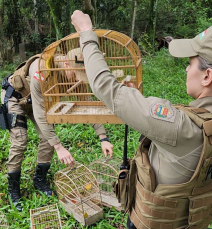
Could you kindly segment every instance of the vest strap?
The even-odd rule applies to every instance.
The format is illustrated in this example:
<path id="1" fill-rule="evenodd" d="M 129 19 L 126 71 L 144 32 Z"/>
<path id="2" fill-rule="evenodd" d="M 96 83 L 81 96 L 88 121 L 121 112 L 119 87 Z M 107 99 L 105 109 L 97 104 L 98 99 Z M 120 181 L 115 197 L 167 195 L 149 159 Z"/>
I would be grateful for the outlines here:
<path id="1" fill-rule="evenodd" d="M 12 97 L 14 96 L 15 98 L 19 100 L 20 99 L 22 98 L 21 94 L 14 90 L 14 88 L 10 85 L 9 85 L 6 90 L 4 101 L 4 104 L 7 104 L 8 100 Z"/>
<path id="2" fill-rule="evenodd" d="M 210 113 L 210 111 L 206 110 L 208 109 L 202 108 L 197 108 L 191 107 L 190 110 L 197 114 Z M 189 109 L 189 107 L 186 108 Z"/>
<path id="3" fill-rule="evenodd" d="M 209 139 L 210 144 L 212 145 L 212 120 L 208 120 L 210 121 L 205 121 L 203 124 L 203 128 L 205 132 L 206 135 Z"/>
<path id="4" fill-rule="evenodd" d="M 172 212 L 170 212 L 170 208 L 169 210 L 168 208 L 169 212 L 164 210 L 163 208 L 163 210 L 153 209 L 149 207 L 144 203 L 140 197 L 139 192 L 136 192 L 136 203 L 137 201 L 139 205 L 139 209 L 144 212 L 150 216 L 157 218 L 162 219 L 174 220 L 176 217 L 176 213 Z"/>
<path id="5" fill-rule="evenodd" d="M 16 122 L 16 127 L 21 127 L 27 129 L 27 124 L 25 123 L 20 122 Z"/>
<path id="6" fill-rule="evenodd" d="M 187 229 L 206 229 L 210 223 L 211 219 L 211 216 L 209 217 L 208 218 L 203 220 L 203 222 L 199 223 L 197 224 L 199 225 L 195 225 L 189 226 L 185 229 L 189 228 Z"/>
<path id="7" fill-rule="evenodd" d="M 193 190 L 192 195 L 197 195 L 209 192 L 212 192 L 212 184 L 207 184 L 209 185 L 206 185 L 202 187 L 195 187 Z"/>
<path id="8" fill-rule="evenodd" d="M 204 121 L 203 126 L 206 136 L 211 136 L 212 134 L 212 120 L 210 120 L 205 122 Z"/>
<path id="9" fill-rule="evenodd" d="M 192 223 L 202 220 L 206 218 L 211 217 L 212 213 L 212 208 L 204 210 L 200 211 L 202 212 L 194 213 L 195 214 L 190 213 L 189 218 L 189 222 Z"/>
<path id="10" fill-rule="evenodd" d="M 166 223 L 153 221 L 148 219 L 141 214 L 138 206 L 137 202 L 135 202 L 135 206 L 134 209 L 137 214 L 138 218 L 148 227 L 146 228 L 157 229 L 173 229 L 173 223 Z M 135 225 L 136 227 L 138 226 L 134 223 L 133 219 L 132 221 Z"/>
<path id="11" fill-rule="evenodd" d="M 9 124 L 9 129 L 11 129 L 15 127 L 21 127 L 27 129 L 27 118 L 25 116 L 16 114 L 17 113 L 8 113 L 7 116 Z"/>
<path id="12" fill-rule="evenodd" d="M 150 229 L 144 225 L 139 218 L 134 209 L 133 207 L 130 215 L 130 219 L 136 227 L 138 229 Z"/>
<path id="13" fill-rule="evenodd" d="M 202 207 L 206 207 L 212 205 L 212 193 L 211 195 L 203 198 L 198 198 L 194 200 L 190 200 L 190 208 L 195 209 Z"/>
<path id="14" fill-rule="evenodd" d="M 142 186 L 139 181 L 136 181 L 136 189 L 144 199 L 150 202 L 155 205 L 160 206 L 162 206 L 172 208 L 176 208 L 178 204 L 178 202 L 177 200 L 173 200 L 165 198 L 161 196 L 155 195 L 149 191 L 142 187 Z"/>

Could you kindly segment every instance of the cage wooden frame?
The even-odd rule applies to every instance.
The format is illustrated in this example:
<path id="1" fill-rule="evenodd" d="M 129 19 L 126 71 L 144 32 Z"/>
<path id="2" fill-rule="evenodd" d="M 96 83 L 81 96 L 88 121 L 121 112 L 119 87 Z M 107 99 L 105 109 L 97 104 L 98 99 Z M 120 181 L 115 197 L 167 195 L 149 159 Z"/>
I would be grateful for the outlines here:
<path id="1" fill-rule="evenodd" d="M 102 200 L 102 204 L 105 206 L 110 208 L 113 207 L 118 211 L 123 211 L 123 210 L 120 203 L 119 203 L 117 198 L 114 192 L 114 187 L 116 183 L 122 162 L 122 159 L 116 158 L 107 158 L 103 157 L 99 159 L 94 161 L 88 165 L 89 168 L 95 176 L 100 188 Z"/>
<path id="2" fill-rule="evenodd" d="M 51 204 L 53 205 L 49 205 L 42 207 L 34 209 L 30 209 L 30 215 L 31 229 L 54 229 L 62 229 L 62 225 L 61 223 L 59 211 L 58 206 L 57 204 Z"/>
<path id="3" fill-rule="evenodd" d="M 72 215 L 79 222 L 84 226 L 90 225 L 103 218 L 103 213 L 101 196 L 99 187 L 97 182 L 92 172 L 88 168 L 81 164 L 75 161 L 75 165 L 71 167 L 67 167 L 59 171 L 55 175 L 54 180 L 59 201 L 67 212 Z"/>
<path id="4" fill-rule="evenodd" d="M 77 60 L 77 55 L 82 55 L 81 50 L 79 51 L 79 33 L 73 33 L 66 37 L 49 45 L 43 52 L 39 61 L 39 69 L 41 88 L 44 101 L 44 105 L 48 123 L 110 123 L 119 124 L 123 122 L 115 115 L 101 102 L 95 97 L 89 85 L 83 64 L 81 64 L 81 59 Z M 135 87 L 142 93 L 142 71 L 140 50 L 134 41 L 126 35 L 112 30 L 99 29 L 93 31 L 97 34 L 99 41 L 99 46 L 110 69 L 120 83 L 127 79 L 127 81 L 132 82 Z M 67 71 L 77 74 L 77 81 L 66 82 L 71 78 L 65 79 L 57 75 L 62 75 L 62 72 L 69 72 Z M 61 55 L 66 55 L 66 58 L 73 67 L 64 68 L 63 62 L 65 62 L 63 57 L 56 60 L 50 58 L 53 56 L 59 56 Z M 69 54 L 75 51 L 77 53 L 74 60 L 73 54 Z"/>
<path id="5" fill-rule="evenodd" d="M 0 229 L 9 229 L 10 228 L 9 225 L 8 221 L 6 217 L 2 211 L 0 211 Z"/>

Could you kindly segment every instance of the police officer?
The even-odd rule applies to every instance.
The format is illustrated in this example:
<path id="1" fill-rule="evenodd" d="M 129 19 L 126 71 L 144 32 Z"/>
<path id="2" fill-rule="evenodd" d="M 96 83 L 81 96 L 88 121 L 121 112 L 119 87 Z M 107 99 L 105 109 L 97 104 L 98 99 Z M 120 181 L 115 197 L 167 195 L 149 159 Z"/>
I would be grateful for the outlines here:
<path id="1" fill-rule="evenodd" d="M 212 192 L 211 167 L 212 147 L 211 130 L 212 126 L 210 122 L 212 109 L 212 26 L 192 39 L 173 40 L 170 44 L 169 49 L 172 56 L 179 57 L 189 57 L 189 63 L 186 69 L 187 79 L 186 85 L 188 95 L 192 96 L 195 100 L 189 104 L 192 107 L 174 106 L 169 100 L 153 97 L 146 98 L 136 89 L 127 87 L 123 84 L 119 83 L 111 73 L 98 46 L 98 40 L 96 35 L 92 30 L 92 24 L 89 16 L 79 11 L 75 11 L 71 17 L 73 26 L 80 35 L 81 48 L 84 58 L 85 67 L 92 90 L 97 97 L 120 118 L 127 124 L 147 137 L 148 138 L 144 138 L 131 164 L 131 173 L 129 181 L 129 211 L 128 228 L 147 229 L 181 229 L 189 228 L 198 229 L 206 229 L 211 220 L 212 202 Z"/>
<path id="2" fill-rule="evenodd" d="M 42 79 L 38 73 L 39 59 L 34 57 L 32 61 L 28 66 L 27 72 L 30 79 L 30 88 L 31 96 L 23 103 L 24 99 L 21 94 L 14 90 L 12 80 L 16 72 L 4 80 L 1 95 L 2 104 L 5 104 L 10 118 L 9 122 L 9 132 L 11 144 L 7 165 L 8 169 L 8 183 L 9 195 L 11 198 L 13 203 L 20 212 L 22 209 L 19 200 L 21 197 L 20 188 L 21 165 L 27 144 L 27 122 L 26 115 L 33 122 L 38 133 L 40 140 L 37 156 L 37 163 L 35 174 L 33 179 L 34 187 L 48 196 L 52 195 L 52 190 L 47 182 L 46 177 L 53 156 L 54 150 L 56 151 L 60 162 L 70 166 L 74 161 L 70 152 L 63 146 L 54 130 L 54 126 L 47 123 L 43 99 L 41 91 L 40 82 Z M 103 152 L 106 156 L 109 154 L 111 158 L 113 152 L 112 150 L 113 146 L 108 139 L 104 127 L 100 124 L 94 124 L 92 125 L 100 139 Z"/>

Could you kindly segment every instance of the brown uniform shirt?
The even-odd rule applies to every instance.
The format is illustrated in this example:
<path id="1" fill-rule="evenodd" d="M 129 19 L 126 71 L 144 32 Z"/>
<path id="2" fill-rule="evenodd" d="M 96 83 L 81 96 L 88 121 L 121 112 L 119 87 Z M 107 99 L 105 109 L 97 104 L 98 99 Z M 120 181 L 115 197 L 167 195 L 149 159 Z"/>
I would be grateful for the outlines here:
<path id="1" fill-rule="evenodd" d="M 111 73 L 106 63 L 102 54 L 99 50 L 97 44 L 98 40 L 96 34 L 92 31 L 87 31 L 80 34 L 80 39 L 86 71 L 91 87 L 95 95 L 122 120 L 122 121 L 152 140 L 152 143 L 149 150 L 149 154 L 150 162 L 155 172 L 157 184 L 175 184 L 188 181 L 193 174 L 199 160 L 203 142 L 202 132 L 190 119 L 184 112 L 178 110 L 167 100 L 155 97 L 150 97 L 146 98 L 136 89 L 127 87 L 123 84 L 119 83 Z M 211 98 L 205 98 L 194 101 L 190 104 L 191 106 L 202 107 L 212 111 Z"/>
<path id="2" fill-rule="evenodd" d="M 46 114 L 45 112 L 43 99 L 40 85 L 40 81 L 43 78 L 38 75 L 38 64 L 39 60 L 37 58 L 30 66 L 29 71 L 29 75 L 31 78 L 31 82 L 30 86 L 32 102 L 33 112 L 33 114 L 38 125 L 41 131 L 51 146 L 53 146 L 61 142 L 60 141 L 54 130 L 54 126 L 52 124 L 48 124 L 46 118 Z M 106 134 L 104 127 L 100 124 L 93 124 L 92 126 L 94 129 L 97 135 Z"/>

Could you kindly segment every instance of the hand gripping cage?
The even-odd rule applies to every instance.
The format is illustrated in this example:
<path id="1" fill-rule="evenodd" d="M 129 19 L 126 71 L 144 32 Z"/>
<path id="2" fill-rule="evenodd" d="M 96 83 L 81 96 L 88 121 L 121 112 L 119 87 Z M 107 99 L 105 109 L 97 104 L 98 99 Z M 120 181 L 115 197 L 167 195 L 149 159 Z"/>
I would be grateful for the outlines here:
<path id="1" fill-rule="evenodd" d="M 44 104 L 48 123 L 122 123 L 122 121 L 117 117 L 100 101 L 96 98 L 91 89 L 85 71 L 82 53 L 80 48 L 78 32 L 73 34 L 53 43 L 46 48 L 41 55 L 39 62 L 39 76 L 41 84 L 41 88 L 44 99 Z M 118 32 L 110 30 L 94 30 L 98 37 L 99 43 L 99 47 L 102 52 L 107 63 L 112 73 L 120 83 L 122 82 L 129 86 L 136 88 L 142 93 L 142 80 L 141 57 L 139 49 L 135 42 L 127 36 Z"/>
<path id="2" fill-rule="evenodd" d="M 62 229 L 61 220 L 60 221 L 60 216 L 57 204 L 52 204 L 54 205 L 49 205 L 35 209 L 30 209 L 30 213 L 31 229 Z"/>
<path id="3" fill-rule="evenodd" d="M 0 211 L 0 229 L 9 229 L 9 225 L 6 217 L 3 213 L 3 212 Z"/>
<path id="4" fill-rule="evenodd" d="M 120 203 L 119 203 L 114 191 L 115 186 L 120 169 L 120 165 L 122 164 L 122 160 L 118 158 L 107 158 L 103 157 L 89 164 L 89 168 L 95 176 L 100 188 L 102 200 L 102 204 L 105 206 L 110 207 L 114 207 L 116 210 L 121 211 L 123 210 Z"/>
<path id="5" fill-rule="evenodd" d="M 88 168 L 81 164 L 75 162 L 75 165 L 72 167 L 67 167 L 63 170 L 59 171 L 55 174 L 54 180 L 59 201 L 63 206 L 68 213 L 73 215 L 74 218 L 84 226 L 90 225 L 94 223 L 99 219 L 103 218 L 103 212 L 100 192 L 98 184 L 93 174 Z"/>

